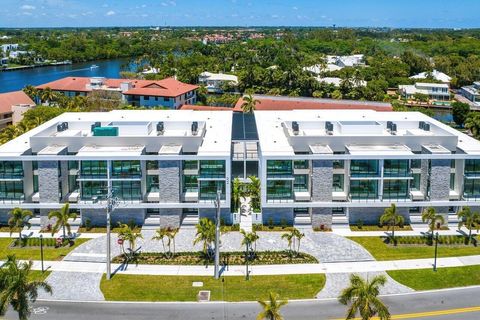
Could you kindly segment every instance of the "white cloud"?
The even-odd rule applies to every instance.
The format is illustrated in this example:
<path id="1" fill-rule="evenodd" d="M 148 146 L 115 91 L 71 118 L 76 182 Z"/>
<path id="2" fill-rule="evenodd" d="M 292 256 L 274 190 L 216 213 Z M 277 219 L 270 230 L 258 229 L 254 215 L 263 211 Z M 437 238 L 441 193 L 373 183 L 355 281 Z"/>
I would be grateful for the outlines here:
<path id="1" fill-rule="evenodd" d="M 148 5 L 145 4 L 142 4 L 141 7 L 144 8 Z"/>
<path id="2" fill-rule="evenodd" d="M 107 16 L 111 16 L 115 15 L 115 11 L 111 10 L 107 12 L 106 15 Z"/>
<path id="3" fill-rule="evenodd" d="M 176 2 L 174 1 L 169 1 L 169 4 L 173 6 L 176 6 Z"/>
<path id="4" fill-rule="evenodd" d="M 166 7 L 167 5 L 168 7 L 168 4 L 164 2 L 162 2 L 161 5 Z"/>
<path id="5" fill-rule="evenodd" d="M 294 10 L 298 10 L 298 7 L 295 6 L 291 8 Z"/>
<path id="6" fill-rule="evenodd" d="M 32 14 L 33 13 L 27 11 L 22 13 L 24 15 L 31 16 Z"/>
<path id="7" fill-rule="evenodd" d="M 37 7 L 30 5 L 24 5 L 20 7 L 22 10 L 33 10 Z"/>
<path id="8" fill-rule="evenodd" d="M 271 18 L 276 19 L 280 17 L 276 14 L 272 14 L 274 15 L 271 15 Z"/>
<path id="9" fill-rule="evenodd" d="M 110 5 L 107 4 L 103 4 L 102 7 L 106 8 Z"/>
<path id="10" fill-rule="evenodd" d="M 140 16 L 144 17 L 148 17 L 148 14 L 143 14 Z"/>

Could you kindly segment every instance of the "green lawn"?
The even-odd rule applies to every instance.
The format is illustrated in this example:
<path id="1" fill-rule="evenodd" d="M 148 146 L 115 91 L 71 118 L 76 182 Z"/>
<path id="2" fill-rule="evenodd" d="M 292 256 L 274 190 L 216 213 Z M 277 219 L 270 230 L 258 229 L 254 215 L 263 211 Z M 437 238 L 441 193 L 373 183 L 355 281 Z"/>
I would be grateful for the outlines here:
<path id="1" fill-rule="evenodd" d="M 415 290 L 432 290 L 446 288 L 480 285 L 480 266 L 476 265 L 476 266 L 455 267 L 445 268 L 440 268 L 435 272 L 431 269 L 405 270 L 388 271 L 387 273 L 395 280 Z"/>
<path id="2" fill-rule="evenodd" d="M 374 225 L 364 225 L 360 227 L 356 225 L 350 225 L 350 230 L 353 231 L 391 231 L 391 227 Z M 406 225 L 402 227 L 396 226 L 395 227 L 395 231 L 409 231 L 413 230 L 410 225 Z"/>
<path id="3" fill-rule="evenodd" d="M 6 259 L 7 255 L 12 254 L 16 255 L 17 259 L 28 260 L 41 260 L 40 247 L 30 248 L 23 248 L 13 249 L 9 247 L 11 243 L 16 239 L 14 238 L 0 238 L 0 259 Z M 71 247 L 69 246 L 63 247 L 58 249 L 50 247 L 44 247 L 44 260 L 61 260 L 67 254 L 76 247 L 91 239 L 75 239 L 75 245 Z"/>
<path id="4" fill-rule="evenodd" d="M 396 247 L 384 243 L 382 238 L 378 237 L 349 237 L 349 239 L 356 242 L 361 245 L 373 255 L 378 260 L 396 260 L 409 259 L 432 258 L 434 255 L 434 246 L 422 245 L 417 245 L 407 246 L 399 245 Z M 452 245 L 448 246 L 438 246 L 438 257 L 444 257 L 465 256 L 472 255 L 480 255 L 480 246 L 476 247 L 472 245 L 461 245 L 455 246 Z"/>
<path id="5" fill-rule="evenodd" d="M 106 300 L 129 301 L 196 301 L 196 296 L 200 290 L 211 290 L 211 300 L 232 301 L 254 301 L 260 299 L 266 299 L 270 290 L 275 292 L 285 299 L 300 299 L 313 298 L 323 287 L 325 283 L 325 274 L 308 274 L 303 275 L 259 276 L 252 276 L 248 282 L 241 276 L 224 277 L 224 281 L 204 276 L 164 276 L 130 275 L 115 275 L 109 282 L 103 277 L 101 283 L 101 288 Z M 202 281 L 204 286 L 200 288 L 191 286 L 194 281 Z"/>

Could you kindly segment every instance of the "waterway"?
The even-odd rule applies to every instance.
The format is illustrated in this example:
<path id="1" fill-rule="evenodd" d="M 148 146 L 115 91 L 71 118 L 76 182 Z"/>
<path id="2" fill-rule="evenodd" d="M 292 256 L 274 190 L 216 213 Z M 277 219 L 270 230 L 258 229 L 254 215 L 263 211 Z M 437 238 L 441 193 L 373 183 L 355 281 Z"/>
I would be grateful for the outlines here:
<path id="1" fill-rule="evenodd" d="M 93 61 L 68 65 L 42 67 L 20 70 L 0 72 L 0 93 L 20 90 L 27 85 L 38 85 L 50 82 L 62 78 L 71 76 L 84 77 L 97 77 L 118 78 L 120 75 L 120 71 L 126 70 L 135 71 L 135 65 L 131 63 L 129 59 L 113 59 L 109 60 Z M 91 68 L 92 65 L 97 65 L 99 68 Z"/>

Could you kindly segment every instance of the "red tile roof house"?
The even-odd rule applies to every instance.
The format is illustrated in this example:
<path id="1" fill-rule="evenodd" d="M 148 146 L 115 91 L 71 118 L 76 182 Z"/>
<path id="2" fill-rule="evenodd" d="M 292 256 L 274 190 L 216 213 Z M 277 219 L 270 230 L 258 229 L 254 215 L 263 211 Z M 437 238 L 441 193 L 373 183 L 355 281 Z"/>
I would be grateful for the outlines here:
<path id="1" fill-rule="evenodd" d="M 113 93 L 117 93 L 119 98 L 125 103 L 130 105 L 146 107 L 154 107 L 161 106 L 176 109 L 180 108 L 184 104 L 196 104 L 196 92 L 198 86 L 180 82 L 173 78 L 168 78 L 161 80 L 110 79 L 97 77 L 92 78 L 84 77 L 68 77 L 51 82 L 36 87 L 40 90 L 49 88 L 53 91 L 59 92 L 67 96 L 86 96 L 94 91 L 101 91 Z"/>
<path id="2" fill-rule="evenodd" d="M 27 95 L 22 91 L 17 91 L 13 92 L 4 93 L 0 94 L 0 130 L 5 128 L 7 125 L 14 124 L 20 121 L 23 117 L 23 113 L 28 110 L 35 107 L 34 101 Z"/>

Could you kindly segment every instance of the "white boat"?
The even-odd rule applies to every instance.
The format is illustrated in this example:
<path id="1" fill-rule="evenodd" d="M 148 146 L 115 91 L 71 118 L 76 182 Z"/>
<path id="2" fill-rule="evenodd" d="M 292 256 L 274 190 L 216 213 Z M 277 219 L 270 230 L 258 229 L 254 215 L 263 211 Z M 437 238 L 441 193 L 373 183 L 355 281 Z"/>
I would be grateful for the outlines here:
<path id="1" fill-rule="evenodd" d="M 91 64 L 90 69 L 95 69 L 100 67 L 97 65 L 92 65 Z"/>

